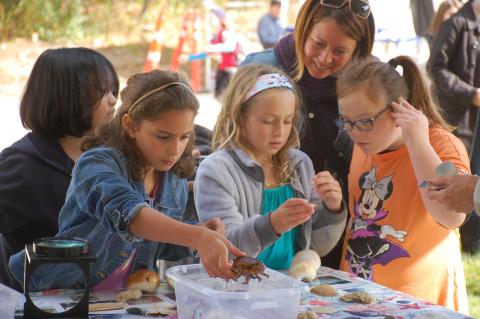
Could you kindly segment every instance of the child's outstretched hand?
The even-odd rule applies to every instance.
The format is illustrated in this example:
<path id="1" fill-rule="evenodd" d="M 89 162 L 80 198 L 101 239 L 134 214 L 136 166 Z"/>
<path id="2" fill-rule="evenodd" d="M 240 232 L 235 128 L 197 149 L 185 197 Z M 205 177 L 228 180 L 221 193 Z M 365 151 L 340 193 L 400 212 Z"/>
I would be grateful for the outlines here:
<path id="1" fill-rule="evenodd" d="M 334 213 L 339 213 L 342 209 L 342 191 L 339 182 L 332 176 L 330 172 L 326 171 L 320 172 L 312 178 L 312 181 L 320 198 L 321 198 L 326 208 L 330 211 Z"/>
<path id="2" fill-rule="evenodd" d="M 395 124 L 402 129 L 402 133 L 404 141 L 407 147 L 413 146 L 413 143 L 425 143 L 429 144 L 429 123 L 427 117 L 420 111 L 416 109 L 404 99 L 399 99 L 399 103 L 393 102 L 391 103 L 393 112 L 391 112 L 391 115 L 395 121 Z"/>
<path id="3" fill-rule="evenodd" d="M 218 232 L 207 228 L 207 227 L 201 227 L 200 236 L 195 241 L 194 247 L 197 251 L 200 257 L 201 262 L 209 276 L 214 277 L 220 277 L 226 279 L 232 279 L 235 275 L 231 270 L 232 266 L 232 262 L 228 260 L 229 252 L 235 256 L 245 256 L 245 253 L 241 251 L 230 242 L 225 236 Z"/>
<path id="4" fill-rule="evenodd" d="M 314 212 L 314 205 L 309 203 L 307 200 L 300 198 L 291 198 L 283 203 L 283 204 L 272 213 L 270 215 L 270 222 L 275 233 L 279 235 L 290 230 L 291 229 L 307 221 L 311 217 Z"/>

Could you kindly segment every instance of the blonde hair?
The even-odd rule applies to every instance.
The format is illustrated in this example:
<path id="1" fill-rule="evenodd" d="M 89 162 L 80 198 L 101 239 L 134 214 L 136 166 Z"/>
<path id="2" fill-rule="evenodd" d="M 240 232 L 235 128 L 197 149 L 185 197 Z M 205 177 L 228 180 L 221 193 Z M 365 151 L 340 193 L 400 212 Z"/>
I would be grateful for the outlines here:
<path id="1" fill-rule="evenodd" d="M 373 16 L 371 12 L 367 19 L 362 19 L 354 15 L 346 4 L 341 8 L 331 8 L 323 6 L 318 0 L 306 0 L 299 12 L 295 24 L 294 38 L 297 61 L 292 77 L 297 83 L 303 75 L 305 68 L 304 47 L 314 25 L 324 20 L 329 18 L 334 20 L 345 34 L 356 41 L 357 43 L 352 59 L 365 57 L 371 54 L 374 41 L 375 25 Z"/>
<path id="2" fill-rule="evenodd" d="M 224 97 L 219 115 L 213 132 L 212 145 L 212 150 L 229 149 L 236 146 L 248 150 L 247 146 L 243 140 L 242 133 L 242 123 L 251 107 L 263 96 L 262 91 L 249 99 L 244 101 L 248 92 L 254 85 L 258 77 L 266 74 L 277 73 L 288 77 L 284 72 L 272 66 L 256 64 L 250 64 L 239 69 L 230 82 Z M 286 143 L 273 158 L 273 162 L 276 168 L 276 178 L 277 182 L 282 182 L 292 177 L 293 171 L 289 164 L 289 152 L 290 148 L 299 148 L 299 134 L 301 125 L 300 106 L 300 97 L 297 89 L 291 80 L 294 89 L 295 99 L 295 111 L 292 123 L 292 129 Z"/>
<path id="3" fill-rule="evenodd" d="M 437 124 L 448 130 L 453 129 L 447 123 L 443 117 L 431 93 L 422 76 L 420 71 L 413 60 L 406 56 L 398 56 L 385 63 L 374 57 L 369 57 L 348 65 L 337 80 L 337 96 L 340 98 L 359 88 L 365 88 L 368 97 L 374 101 L 378 100 L 379 94 L 383 94 L 387 103 L 403 98 L 407 100 L 411 105 L 422 112 L 428 119 L 430 125 Z M 400 65 L 403 70 L 403 75 L 400 75 L 395 68 Z"/>

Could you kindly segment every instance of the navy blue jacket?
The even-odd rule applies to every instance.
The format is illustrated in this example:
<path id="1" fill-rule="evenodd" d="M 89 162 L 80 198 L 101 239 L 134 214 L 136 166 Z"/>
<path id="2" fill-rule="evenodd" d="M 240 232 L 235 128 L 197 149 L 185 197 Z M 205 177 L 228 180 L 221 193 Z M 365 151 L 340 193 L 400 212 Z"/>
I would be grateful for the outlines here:
<path id="1" fill-rule="evenodd" d="M 135 181 L 130 173 L 128 158 L 116 149 L 108 146 L 100 146 L 91 149 L 82 154 L 78 160 L 72 173 L 72 180 L 66 194 L 65 203 L 61 210 L 58 218 L 59 230 L 57 237 L 75 237 L 89 240 L 90 250 L 98 258 L 90 267 L 89 286 L 94 286 L 103 280 L 124 263 L 138 247 L 138 253 L 134 260 L 133 271 L 143 268 L 156 269 L 155 261 L 159 258 L 166 259 L 170 258 L 172 252 L 179 254 L 186 252 L 185 248 L 178 250 L 178 246 L 146 240 L 131 234 L 128 227 L 143 207 L 151 206 L 163 214 L 178 220 L 182 219 L 187 199 L 187 180 L 180 178 L 172 172 L 162 172 L 162 184 L 155 196 L 155 200 L 151 202 L 146 194 L 143 181 Z M 81 269 L 70 263 L 44 265 L 36 269 L 29 282 L 33 290 L 45 290 L 53 288 L 65 288 L 74 287 L 83 282 L 84 275 Z M 24 262 L 25 255 L 23 251 L 10 257 L 10 269 L 19 281 L 23 278 Z"/>
<path id="2" fill-rule="evenodd" d="M 8 270 L 8 262 L 11 255 L 23 249 L 25 245 L 40 237 L 56 235 L 58 228 L 58 214 L 64 203 L 66 192 L 70 182 L 74 161 L 66 154 L 56 138 L 47 138 L 34 133 L 29 133 L 0 153 L 0 234 L 0 282 L 15 289 L 20 289 L 19 285 L 13 278 Z"/>

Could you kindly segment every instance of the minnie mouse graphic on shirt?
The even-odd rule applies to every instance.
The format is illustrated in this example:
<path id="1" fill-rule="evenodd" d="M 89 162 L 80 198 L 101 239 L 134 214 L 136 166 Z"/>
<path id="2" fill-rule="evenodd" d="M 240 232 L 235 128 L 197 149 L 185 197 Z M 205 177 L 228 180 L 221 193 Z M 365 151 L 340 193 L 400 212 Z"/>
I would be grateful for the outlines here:
<path id="1" fill-rule="evenodd" d="M 358 202 L 354 200 L 354 217 L 350 224 L 350 237 L 347 242 L 347 252 L 346 259 L 349 264 L 350 272 L 364 279 L 372 280 L 373 276 L 372 266 L 376 264 L 386 265 L 392 260 L 403 257 L 409 257 L 409 253 L 400 246 L 389 240 L 389 237 L 393 237 L 402 243 L 407 235 L 407 231 L 396 230 L 391 225 L 385 224 L 382 225 L 376 224 L 387 216 L 389 212 L 383 209 L 383 203 L 390 197 L 393 192 L 392 174 L 377 181 L 376 174 L 376 169 L 374 166 L 371 171 L 363 174 L 360 178 L 359 184 L 362 191 Z"/>

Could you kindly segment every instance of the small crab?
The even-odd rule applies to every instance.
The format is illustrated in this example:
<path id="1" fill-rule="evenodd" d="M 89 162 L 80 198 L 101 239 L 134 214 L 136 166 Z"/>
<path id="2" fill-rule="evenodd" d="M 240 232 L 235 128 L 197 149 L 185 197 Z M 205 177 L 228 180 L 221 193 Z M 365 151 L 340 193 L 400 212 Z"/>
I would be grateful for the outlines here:
<path id="1" fill-rule="evenodd" d="M 248 284 L 249 280 L 255 278 L 260 281 L 263 279 L 259 276 L 262 275 L 268 277 L 270 276 L 264 272 L 265 268 L 264 264 L 260 261 L 256 259 L 251 257 L 244 256 L 242 257 L 236 257 L 233 262 L 232 270 L 235 274 L 234 280 L 237 280 L 239 277 L 244 276 L 245 280 L 244 284 Z"/>

